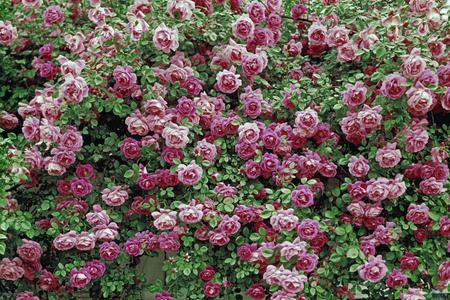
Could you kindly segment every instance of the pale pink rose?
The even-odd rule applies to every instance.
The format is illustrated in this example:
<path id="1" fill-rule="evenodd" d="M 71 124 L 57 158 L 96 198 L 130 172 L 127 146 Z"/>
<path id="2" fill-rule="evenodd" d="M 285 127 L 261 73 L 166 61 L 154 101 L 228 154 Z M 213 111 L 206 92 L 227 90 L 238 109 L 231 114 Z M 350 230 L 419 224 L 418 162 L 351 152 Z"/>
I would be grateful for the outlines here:
<path id="1" fill-rule="evenodd" d="M 149 30 L 149 26 L 147 22 L 145 20 L 145 15 L 141 12 L 139 11 L 135 13 L 128 12 L 130 13 L 127 13 L 127 18 L 128 22 L 126 27 L 128 32 L 129 32 L 132 40 L 135 41 L 139 41 L 143 34 Z M 160 37 L 159 37 L 162 42 L 163 38 L 161 35 Z M 172 46 L 175 47 L 175 45 Z"/>
<path id="2" fill-rule="evenodd" d="M 84 231 L 77 235 L 76 241 L 76 245 L 75 246 L 78 250 L 83 251 L 89 251 L 95 248 L 95 245 L 96 239 L 94 234 L 90 233 Z"/>
<path id="3" fill-rule="evenodd" d="M 78 32 L 74 35 L 66 34 L 64 35 L 64 39 L 68 45 L 69 48 L 73 54 L 78 54 L 82 53 L 85 49 L 84 43 L 86 38 L 81 32 Z"/>
<path id="4" fill-rule="evenodd" d="M 360 155 L 356 156 L 351 156 L 348 164 L 348 168 L 351 175 L 357 177 L 362 177 L 366 176 L 370 169 L 370 165 L 369 167 L 368 161 L 364 156 Z"/>
<path id="5" fill-rule="evenodd" d="M 391 200 L 399 197 L 404 194 L 406 190 L 406 186 L 404 181 L 403 180 L 403 175 L 398 173 L 395 177 L 395 179 L 391 179 L 389 182 L 389 193 L 387 198 Z"/>
<path id="6" fill-rule="evenodd" d="M 59 90 L 61 95 L 67 102 L 72 103 L 80 103 L 84 98 L 88 96 L 88 86 L 86 82 L 81 76 L 74 77 L 70 74 L 65 77 L 65 82 L 61 85 Z"/>
<path id="7" fill-rule="evenodd" d="M 202 140 L 197 142 L 197 146 L 195 147 L 193 151 L 194 155 L 201 156 L 203 160 L 207 160 L 213 162 L 215 159 L 217 155 L 217 149 L 215 145 L 208 142 L 204 139 Z"/>
<path id="8" fill-rule="evenodd" d="M 159 230 L 170 230 L 174 228 L 177 223 L 177 212 L 167 209 L 161 209 L 157 211 L 151 213 L 152 217 L 156 220 L 152 224 Z"/>
<path id="9" fill-rule="evenodd" d="M 427 89 L 417 89 L 411 88 L 407 93 L 408 98 L 407 103 L 407 109 L 410 114 L 414 116 L 422 116 L 428 113 L 432 108 L 434 103 L 432 93 Z"/>
<path id="10" fill-rule="evenodd" d="M 446 160 L 449 156 L 449 155 L 445 150 L 445 148 L 441 147 L 433 147 L 430 152 L 432 157 L 432 161 L 436 163 L 441 163 Z"/>
<path id="11" fill-rule="evenodd" d="M 105 188 L 102 192 L 102 199 L 107 205 L 112 206 L 119 206 L 123 204 L 128 198 L 128 194 L 126 190 L 122 189 L 124 188 L 120 186 L 115 186 L 111 188 Z"/>
<path id="12" fill-rule="evenodd" d="M 192 11 L 195 7 L 195 3 L 193 1 L 189 0 L 168 0 L 167 3 L 167 10 L 170 15 L 175 18 L 179 19 L 180 21 L 189 20 L 190 20 L 192 15 Z"/>
<path id="13" fill-rule="evenodd" d="M 235 70 L 234 67 L 229 70 L 224 70 L 218 73 L 216 77 L 217 82 L 216 83 L 215 88 L 219 91 L 226 94 L 231 94 L 235 92 L 242 84 L 242 81 L 238 78 L 240 78 L 240 74 L 235 74 Z"/>
<path id="14" fill-rule="evenodd" d="M 171 29 L 167 27 L 163 22 L 162 24 L 157 27 L 154 32 L 153 38 L 153 42 L 156 48 L 159 50 L 163 51 L 164 53 L 168 53 L 172 50 L 175 51 L 177 50 L 179 46 L 178 37 L 178 30 L 177 28 Z"/>
<path id="15" fill-rule="evenodd" d="M 177 216 L 181 219 L 180 220 L 188 224 L 192 224 L 200 222 L 203 216 L 203 205 L 201 204 L 195 204 L 195 203 L 194 199 L 189 205 L 184 204 L 180 204 L 178 207 L 179 212 Z"/>
<path id="16" fill-rule="evenodd" d="M 107 225 L 102 224 L 98 225 L 97 225 L 93 228 L 96 239 L 103 242 L 108 242 L 113 240 L 116 239 L 119 233 L 118 231 L 119 227 L 118 226 L 115 222 L 112 222 Z"/>
<path id="17" fill-rule="evenodd" d="M 325 44 L 327 37 L 327 30 L 325 26 L 317 22 L 315 22 L 309 27 L 308 32 L 308 42 L 313 45 L 320 45 Z"/>
<path id="18" fill-rule="evenodd" d="M 354 202 L 350 203 L 347 207 L 347 209 L 352 216 L 359 217 L 363 217 L 365 214 L 365 203 L 362 201 L 357 201 L 359 202 Z"/>
<path id="19" fill-rule="evenodd" d="M 283 291 L 289 294 L 294 294 L 298 293 L 302 291 L 304 287 L 304 283 L 307 282 L 307 277 L 304 275 L 299 275 L 297 271 L 291 273 L 289 276 L 284 277 L 281 281 L 281 285 L 283 289 Z M 282 300 L 283 296 L 277 299 Z M 287 299 L 291 299 L 289 296 L 285 298 Z M 276 299 L 278 298 L 271 297 L 271 299 Z"/>
<path id="20" fill-rule="evenodd" d="M 286 210 L 280 210 L 274 215 L 270 218 L 270 223 L 273 229 L 277 231 L 290 231 L 294 230 L 297 226 L 298 222 L 298 217 L 294 215 L 294 210 L 292 209 L 288 209 Z"/>
<path id="21" fill-rule="evenodd" d="M 239 126 L 238 131 L 239 140 L 240 142 L 244 142 L 251 143 L 251 144 L 256 143 L 259 139 L 260 134 L 260 130 L 256 123 L 246 123 L 244 124 Z"/>
<path id="22" fill-rule="evenodd" d="M 446 44 L 443 43 L 439 41 L 433 41 L 435 42 L 430 42 L 428 43 L 428 47 L 434 59 L 438 59 L 442 57 L 446 48 Z"/>
<path id="23" fill-rule="evenodd" d="M 66 168 L 52 160 L 50 160 L 46 165 L 45 163 L 45 168 L 49 175 L 54 176 L 59 176 L 65 173 L 66 172 Z"/>
<path id="24" fill-rule="evenodd" d="M 357 55 L 356 52 L 358 49 L 356 44 L 352 42 L 348 42 L 337 48 L 337 60 L 342 63 L 352 61 L 357 59 Z"/>
<path id="25" fill-rule="evenodd" d="M 374 107 L 371 107 L 367 105 L 364 105 L 363 109 L 357 114 L 358 119 L 360 123 L 367 133 L 381 125 L 382 116 L 380 113 L 382 110 L 381 106 L 378 105 Z"/>
<path id="26" fill-rule="evenodd" d="M 426 300 L 426 296 L 425 298 L 426 293 L 422 290 L 418 288 L 409 288 L 407 291 L 400 294 L 400 300 Z M 426 1 L 428 2 L 428 0 L 423 0 Z"/>
<path id="27" fill-rule="evenodd" d="M 284 51 L 291 57 L 295 57 L 301 54 L 303 47 L 302 43 L 297 41 L 293 39 L 292 39 L 284 46 L 283 47 L 283 51 Z"/>
<path id="28" fill-rule="evenodd" d="M 16 281 L 21 278 L 22 278 L 25 272 L 23 266 L 23 264 L 20 258 L 16 257 L 15 258 L 11 260 L 8 258 L 3 258 L 0 262 L 0 279 L 11 281 Z"/>
<path id="29" fill-rule="evenodd" d="M 348 35 L 350 31 L 344 27 L 334 27 L 330 29 L 329 28 L 327 36 L 326 41 L 329 47 L 338 47 L 343 45 L 349 42 L 349 37 Z"/>
<path id="30" fill-rule="evenodd" d="M 57 250 L 62 251 L 66 251 L 71 249 L 76 246 L 77 237 L 77 233 L 74 231 L 70 231 L 67 233 L 58 235 L 53 241 L 53 245 Z"/>
<path id="31" fill-rule="evenodd" d="M 232 25 L 232 30 L 233 34 L 236 38 L 243 39 L 247 39 L 252 37 L 253 35 L 254 30 L 255 26 L 253 22 L 248 16 L 249 15 L 241 15 Z"/>
<path id="32" fill-rule="evenodd" d="M 400 161 L 402 157 L 401 152 L 400 150 L 396 149 L 396 143 L 388 143 L 384 148 L 380 149 L 378 149 L 376 155 L 375 160 L 379 163 L 380 167 L 385 168 L 391 168 L 397 165 Z"/>
<path id="33" fill-rule="evenodd" d="M 3 22 L 5 21 L 0 21 L 0 44 L 8 46 L 12 44 L 17 38 L 17 30 L 9 21 Z"/>
<path id="34" fill-rule="evenodd" d="M 367 193 L 368 197 L 370 200 L 378 202 L 386 199 L 389 194 L 389 184 L 388 186 L 389 181 L 387 179 L 383 178 L 379 178 L 376 180 L 372 180 L 372 182 L 368 183 L 367 188 Z"/>
<path id="35" fill-rule="evenodd" d="M 406 79 L 403 77 L 398 73 L 394 73 L 385 77 L 385 78 L 380 89 L 382 95 L 390 99 L 395 100 L 400 98 L 405 93 L 406 89 Z"/>
<path id="36" fill-rule="evenodd" d="M 375 257 L 374 256 L 370 256 L 367 262 L 364 264 L 358 267 L 358 273 L 361 279 L 375 283 L 380 281 L 386 274 L 387 270 L 387 268 L 385 264 L 385 261 L 383 260 L 381 255 L 379 255 Z"/>
<path id="37" fill-rule="evenodd" d="M 18 300 L 40 300 L 40 298 L 39 297 L 34 295 L 33 292 L 29 291 L 25 291 L 17 294 L 15 299 Z"/>
<path id="38" fill-rule="evenodd" d="M 78 132 L 76 128 L 71 126 L 68 126 L 64 134 L 62 134 L 59 140 L 59 148 L 64 149 L 70 150 L 76 152 L 80 151 L 82 147 L 83 143 L 83 139 L 80 133 L 81 132 Z"/>
<path id="39" fill-rule="evenodd" d="M 342 95 L 345 104 L 352 110 L 366 101 L 366 97 L 367 89 L 364 84 L 364 83 L 359 81 L 354 84 L 356 85 L 347 84 L 346 89 L 346 90 Z"/>
<path id="40" fill-rule="evenodd" d="M 65 77 L 70 74 L 71 76 L 75 78 L 79 76 L 84 68 L 85 68 L 85 61 L 81 59 L 79 59 L 75 61 L 71 61 L 66 58 L 66 57 L 59 55 L 56 60 L 61 64 L 61 65 L 60 69 L 63 76 Z"/>
<path id="41" fill-rule="evenodd" d="M 110 9 L 98 6 L 88 10 L 88 17 L 94 24 L 98 26 L 102 26 L 106 25 L 105 19 L 107 16 L 111 16 L 112 13 Z"/>
<path id="42" fill-rule="evenodd" d="M 219 231 L 215 230 L 217 231 L 210 231 L 208 235 L 209 235 L 209 242 L 213 245 L 218 246 L 222 246 L 226 245 L 230 242 L 230 238 L 225 232 Z"/>
<path id="43" fill-rule="evenodd" d="M 5 130 L 10 130 L 15 128 L 18 124 L 18 118 L 13 114 L 11 114 L 5 111 L 1 111 L 0 114 L 0 128 L 4 129 Z"/>
<path id="44" fill-rule="evenodd" d="M 166 146 L 178 149 L 180 149 L 184 147 L 188 144 L 189 140 L 188 136 L 189 130 L 187 127 L 181 126 L 171 122 L 163 129 L 162 136 L 165 140 L 165 142 Z"/>
<path id="45" fill-rule="evenodd" d="M 87 213 L 86 218 L 87 222 L 92 226 L 101 225 L 105 225 L 109 223 L 110 219 L 106 211 L 102 209 L 100 205 L 96 204 L 94 205 L 93 206 L 93 212 L 91 212 Z"/>
<path id="46" fill-rule="evenodd" d="M 150 129 L 145 118 L 139 110 L 136 110 L 136 111 L 126 118 L 125 123 L 128 127 L 128 130 L 131 134 L 136 135 L 144 136 L 147 135 Z"/>
<path id="47" fill-rule="evenodd" d="M 435 6 L 435 4 L 433 0 L 409 0 L 409 4 L 411 11 L 417 15 L 421 15 L 425 14 L 429 11 Z"/>
<path id="48" fill-rule="evenodd" d="M 413 203 L 411 203 L 408 208 L 407 211 L 406 219 L 411 222 L 418 225 L 427 223 L 429 220 L 429 209 L 426 204 L 422 204 L 418 205 Z"/>
<path id="49" fill-rule="evenodd" d="M 359 38 L 360 36 L 361 40 L 359 44 L 359 47 L 363 49 L 369 49 L 372 45 L 376 44 L 379 40 L 378 36 L 376 34 L 376 29 L 373 27 L 371 26 L 364 29 L 364 30 L 359 33 Z"/>
<path id="50" fill-rule="evenodd" d="M 26 9 L 35 9 L 39 8 L 42 4 L 42 0 L 23 0 L 21 1 L 25 8 Z"/>
<path id="51" fill-rule="evenodd" d="M 188 165 L 180 164 L 177 169 L 178 174 L 178 178 L 181 183 L 185 185 L 194 185 L 198 183 L 201 180 L 203 172 L 202 168 L 195 163 L 195 161 L 190 161 L 192 162 Z"/>

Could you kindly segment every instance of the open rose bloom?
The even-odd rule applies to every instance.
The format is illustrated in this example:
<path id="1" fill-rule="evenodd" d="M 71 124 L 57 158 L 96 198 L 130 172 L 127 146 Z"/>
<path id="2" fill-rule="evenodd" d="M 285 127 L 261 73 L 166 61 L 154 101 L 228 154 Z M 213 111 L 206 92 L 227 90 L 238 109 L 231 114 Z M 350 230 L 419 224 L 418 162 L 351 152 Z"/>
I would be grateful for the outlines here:
<path id="1" fill-rule="evenodd" d="M 302 300 L 307 299 L 428 299 L 448 294 L 450 278 L 450 220 L 448 210 L 450 195 L 450 26 L 448 1 L 428 0 L 386 1 L 320 0 L 138 0 L 118 1 L 96 0 L 2 0 L 0 9 L 0 299 L 123 299 L 189 300 L 204 299 Z"/>

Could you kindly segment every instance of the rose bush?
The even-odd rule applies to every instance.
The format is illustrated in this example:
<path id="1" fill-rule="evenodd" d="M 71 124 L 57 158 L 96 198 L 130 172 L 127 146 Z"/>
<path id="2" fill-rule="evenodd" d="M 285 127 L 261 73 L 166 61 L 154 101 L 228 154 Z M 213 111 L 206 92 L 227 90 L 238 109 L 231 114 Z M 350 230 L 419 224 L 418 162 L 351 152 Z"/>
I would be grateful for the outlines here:
<path id="1" fill-rule="evenodd" d="M 130 0 L 126 1 L 86 0 L 13 0 L 0 3 L 0 126 L 1 130 L 0 167 L 0 291 L 2 299 L 71 299 L 86 291 L 93 299 L 141 299 L 141 291 L 153 292 L 155 299 L 238 299 L 244 295 L 254 299 L 353 299 L 363 293 L 371 299 L 428 299 L 436 292 L 446 293 L 450 279 L 450 220 L 448 216 L 449 195 L 450 73 L 448 2 L 435 0 L 305 1 L 257 0 Z M 164 253 L 164 281 L 148 282 L 136 267 L 143 255 L 152 256 Z"/>

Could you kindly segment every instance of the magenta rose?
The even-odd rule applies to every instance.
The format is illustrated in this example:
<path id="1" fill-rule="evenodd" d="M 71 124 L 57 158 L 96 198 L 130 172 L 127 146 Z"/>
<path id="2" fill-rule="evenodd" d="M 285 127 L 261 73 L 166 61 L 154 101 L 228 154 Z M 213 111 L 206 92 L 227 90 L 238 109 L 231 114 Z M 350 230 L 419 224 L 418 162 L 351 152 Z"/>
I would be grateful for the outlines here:
<path id="1" fill-rule="evenodd" d="M 410 252 L 406 252 L 400 259 L 400 265 L 401 269 L 408 270 L 414 270 L 418 267 L 419 263 L 419 261 L 416 256 L 412 253 Z"/>
<path id="2" fill-rule="evenodd" d="M 317 221 L 309 219 L 304 219 L 297 227 L 297 233 L 300 238 L 307 240 L 313 240 L 318 234 L 320 230 L 320 225 Z"/>
<path id="3" fill-rule="evenodd" d="M 71 180 L 71 190 L 72 194 L 76 197 L 84 197 L 88 195 L 92 190 L 93 187 L 91 183 L 85 178 L 78 178 L 76 177 Z"/>
<path id="4" fill-rule="evenodd" d="M 291 200 L 294 206 L 300 208 L 306 208 L 311 206 L 314 205 L 314 195 L 313 193 L 309 187 L 305 185 L 299 185 L 295 190 L 291 192 Z"/>
<path id="5" fill-rule="evenodd" d="M 84 269 L 86 269 L 89 273 L 91 275 L 91 279 L 94 280 L 99 278 L 102 277 L 106 270 L 106 265 L 102 262 L 98 260 L 93 260 L 88 262 L 84 265 Z"/>
<path id="6" fill-rule="evenodd" d="M 195 163 L 195 161 L 190 161 L 192 162 L 188 165 L 180 164 L 177 169 L 178 174 L 178 178 L 181 183 L 185 185 L 194 185 L 198 183 L 201 180 L 203 172 L 202 168 Z"/>
<path id="7" fill-rule="evenodd" d="M 75 288 L 82 288 L 89 284 L 90 283 L 92 278 L 90 274 L 88 269 L 84 268 L 80 268 L 79 270 L 75 268 L 70 271 L 69 276 L 69 285 Z"/>
<path id="8" fill-rule="evenodd" d="M 17 258 L 15 258 L 11 260 L 8 258 L 3 258 L 0 262 L 0 279 L 11 281 L 16 281 L 21 278 L 23 277 L 25 270 L 24 272 L 23 264 L 21 260 L 22 259 L 15 257 Z"/>
<path id="9" fill-rule="evenodd" d="M 260 300 L 265 299 L 266 295 L 266 291 L 263 285 L 258 283 L 255 283 L 246 290 L 245 294 L 255 300 Z"/>
<path id="10" fill-rule="evenodd" d="M 12 44 L 17 38 L 17 29 L 9 21 L 3 22 L 5 21 L 0 21 L 0 44 L 8 46 Z"/>
<path id="11" fill-rule="evenodd" d="M 215 274 L 215 271 L 213 267 L 212 266 L 208 266 L 202 270 L 199 274 L 200 279 L 205 282 L 207 282 L 213 279 Z"/>
<path id="12" fill-rule="evenodd" d="M 203 290 L 203 292 L 205 296 L 210 298 L 214 298 L 218 296 L 220 292 L 220 285 L 217 283 L 208 282 L 204 285 Z"/>
<path id="13" fill-rule="evenodd" d="M 406 89 L 406 79 L 403 77 L 398 73 L 394 73 L 385 77 L 385 78 L 380 89 L 382 95 L 390 99 L 395 100 L 400 98 L 405 93 Z"/>
<path id="14" fill-rule="evenodd" d="M 59 6 L 48 6 L 44 12 L 43 16 L 44 22 L 44 28 L 50 27 L 54 24 L 58 23 L 62 23 L 64 20 L 64 13 Z"/>
<path id="15" fill-rule="evenodd" d="M 240 39 L 246 39 L 252 37 L 254 30 L 255 26 L 253 22 L 248 16 L 249 15 L 242 15 L 233 23 L 232 27 L 232 31 L 234 36 Z"/>
<path id="16" fill-rule="evenodd" d="M 398 286 L 402 287 L 407 284 L 407 278 L 399 269 L 395 269 L 387 276 L 386 281 L 387 286 L 391 288 L 396 288 L 394 287 Z"/>
<path id="17" fill-rule="evenodd" d="M 120 150 L 123 155 L 128 159 L 135 159 L 140 157 L 141 153 L 141 147 L 140 142 L 132 138 L 126 138 L 122 143 L 120 147 Z"/>

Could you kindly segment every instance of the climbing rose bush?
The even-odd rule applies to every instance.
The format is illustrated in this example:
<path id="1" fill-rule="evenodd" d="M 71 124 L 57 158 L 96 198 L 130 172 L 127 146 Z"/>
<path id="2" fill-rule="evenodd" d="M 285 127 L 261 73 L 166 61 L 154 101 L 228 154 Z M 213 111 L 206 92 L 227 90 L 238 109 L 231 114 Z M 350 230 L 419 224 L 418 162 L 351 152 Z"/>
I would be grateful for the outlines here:
<path id="1" fill-rule="evenodd" d="M 87 295 L 95 299 L 160 299 L 273 299 L 354 299 L 364 294 L 370 299 L 427 299 L 447 293 L 450 276 L 450 242 L 449 195 L 450 73 L 448 1 L 428 0 L 312 1 L 250 0 L 129 0 L 125 1 L 87 0 L 3 0 L 0 7 L 0 125 L 1 129 L 0 252 L 0 292 L 4 299 L 71 299 Z M 164 257 L 163 269 L 164 279 L 148 282 L 138 265 L 144 256 Z"/>

